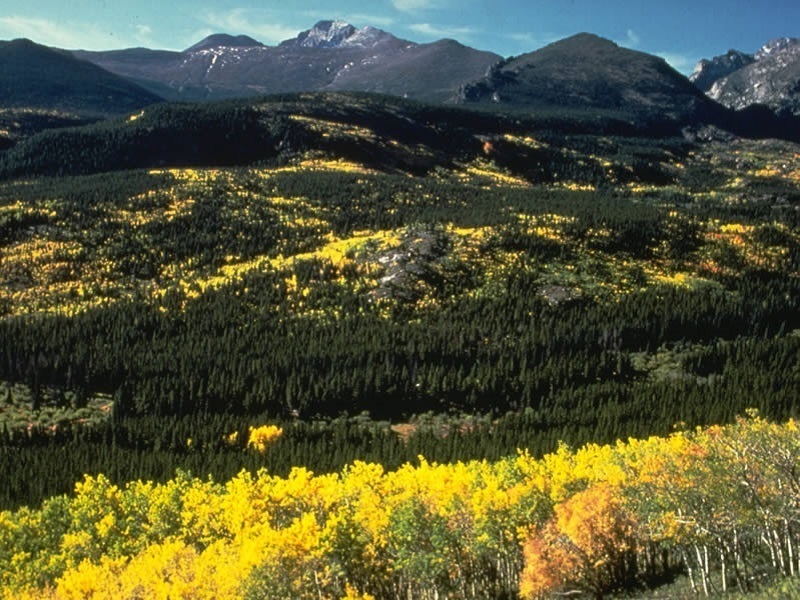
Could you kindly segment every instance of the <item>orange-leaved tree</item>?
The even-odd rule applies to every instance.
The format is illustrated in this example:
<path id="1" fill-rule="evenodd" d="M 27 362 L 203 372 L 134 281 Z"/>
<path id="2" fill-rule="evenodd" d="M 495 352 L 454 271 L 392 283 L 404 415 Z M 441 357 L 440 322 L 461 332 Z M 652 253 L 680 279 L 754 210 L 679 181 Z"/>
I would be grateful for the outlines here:
<path id="1" fill-rule="evenodd" d="M 529 537 L 524 546 L 525 567 L 521 576 L 520 591 L 524 598 L 536 598 L 557 591 L 578 590 L 590 593 L 599 598 L 609 591 L 629 583 L 636 571 L 635 546 L 636 520 L 627 509 L 618 489 L 605 483 L 597 483 L 555 506 L 553 518 Z"/>

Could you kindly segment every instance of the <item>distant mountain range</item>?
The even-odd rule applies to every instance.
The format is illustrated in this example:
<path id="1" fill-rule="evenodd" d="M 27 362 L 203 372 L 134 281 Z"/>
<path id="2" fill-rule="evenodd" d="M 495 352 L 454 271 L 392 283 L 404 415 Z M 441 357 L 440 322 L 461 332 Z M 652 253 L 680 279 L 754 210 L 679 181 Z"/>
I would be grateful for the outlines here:
<path id="1" fill-rule="evenodd" d="M 733 49 L 724 55 L 700 61 L 692 74 L 689 78 L 711 98 L 730 108 L 738 110 L 756 104 L 764 104 L 779 113 L 788 113 L 800 116 L 800 38 L 779 38 L 768 43 L 753 55 L 747 54 Z"/>
<path id="2" fill-rule="evenodd" d="M 444 102 L 453 98 L 459 87 L 484 75 L 489 67 L 502 58 L 498 55 L 469 48 L 449 39 L 429 44 L 416 44 L 372 27 L 358 28 L 340 21 L 321 21 L 312 28 L 274 47 L 266 46 L 246 36 L 212 35 L 182 52 L 165 52 L 139 48 L 106 52 L 77 51 L 74 55 L 131 80 L 168 100 L 210 100 L 304 91 L 364 91 L 389 94 L 431 102 Z"/>
<path id="3" fill-rule="evenodd" d="M 268 46 L 246 35 L 213 34 L 181 52 L 136 48 L 102 52 L 70 51 L 47 48 L 26 40 L 0 43 L 0 110 L 16 107 L 63 111 L 83 118 L 129 113 L 161 100 L 204 101 L 300 92 L 358 91 L 386 94 L 431 103 L 456 104 L 506 112 L 548 112 L 593 115 L 653 131 L 679 129 L 687 125 L 712 124 L 741 133 L 796 136 L 798 124 L 777 118 L 762 106 L 737 116 L 733 111 L 760 104 L 787 115 L 800 115 L 800 40 L 777 39 L 752 56 L 734 50 L 713 59 L 701 61 L 690 80 L 653 55 L 624 48 L 592 34 L 579 34 L 529 53 L 505 59 L 493 53 L 476 50 L 449 39 L 420 45 L 373 27 L 358 28 L 341 21 L 320 21 L 312 28 L 275 46 Z"/>

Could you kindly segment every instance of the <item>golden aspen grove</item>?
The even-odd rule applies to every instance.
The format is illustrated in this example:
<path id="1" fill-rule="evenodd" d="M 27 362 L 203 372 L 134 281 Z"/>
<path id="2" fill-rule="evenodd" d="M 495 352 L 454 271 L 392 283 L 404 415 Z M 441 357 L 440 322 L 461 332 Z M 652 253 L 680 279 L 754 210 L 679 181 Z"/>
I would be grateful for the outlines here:
<path id="1" fill-rule="evenodd" d="M 756 581 L 798 573 L 800 487 L 795 472 L 800 453 L 800 435 L 795 421 L 776 425 L 753 414 L 728 426 L 716 426 L 606 445 L 589 444 L 575 450 L 564 446 L 538 460 L 526 452 L 498 461 L 473 461 L 439 464 L 420 459 L 389 472 L 376 463 L 356 462 L 335 473 L 317 475 L 299 466 L 283 477 L 244 471 L 224 483 L 180 474 L 162 484 L 137 480 L 118 487 L 102 475 L 85 477 L 70 496 L 52 497 L 39 507 L 0 513 L 1 582 L 7 598 L 378 598 L 491 597 L 519 590 L 525 599 L 581 590 L 596 597 L 685 568 L 694 591 L 707 595 L 730 589 L 746 590 Z"/>

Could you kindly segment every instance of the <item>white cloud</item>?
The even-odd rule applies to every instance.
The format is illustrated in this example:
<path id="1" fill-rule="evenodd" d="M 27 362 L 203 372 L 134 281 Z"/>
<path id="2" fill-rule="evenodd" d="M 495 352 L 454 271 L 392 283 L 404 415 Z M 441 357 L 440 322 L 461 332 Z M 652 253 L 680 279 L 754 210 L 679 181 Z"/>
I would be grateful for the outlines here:
<path id="1" fill-rule="evenodd" d="M 540 34 L 538 35 L 530 33 L 510 33 L 506 37 L 520 44 L 526 52 L 529 51 L 535 50 L 562 39 L 567 36 L 556 34 Z"/>
<path id="2" fill-rule="evenodd" d="M 5 39 L 19 38 L 24 37 L 40 44 L 69 49 L 106 49 L 112 47 L 118 47 L 121 41 L 114 36 L 113 32 L 101 30 L 97 25 L 82 23 L 58 22 L 45 19 L 19 16 L 5 16 L 0 18 L 0 38 Z"/>
<path id="3" fill-rule="evenodd" d="M 261 20 L 257 12 L 244 9 L 236 9 L 226 13 L 208 13 L 201 18 L 214 33 L 227 33 L 233 35 L 246 34 L 264 43 L 273 44 L 295 37 L 302 29 L 274 23 Z"/>
<path id="4" fill-rule="evenodd" d="M 359 23 L 363 24 L 364 26 L 368 25 L 376 27 L 388 27 L 394 24 L 395 20 L 391 17 L 365 14 L 355 14 L 344 17 L 348 22 Z"/>
<path id="5" fill-rule="evenodd" d="M 395 19 L 389 16 L 358 13 L 348 13 L 342 14 L 338 13 L 334 14 L 330 12 L 315 10 L 308 10 L 301 13 L 306 18 L 317 20 L 324 20 L 335 19 L 342 20 L 357 26 L 361 26 L 388 27 L 395 23 Z M 309 21 L 308 28 L 312 25 Z"/>
<path id="6" fill-rule="evenodd" d="M 392 0 L 392 4 L 398 11 L 405 12 L 413 12 L 438 8 L 442 5 L 442 0 Z"/>
<path id="7" fill-rule="evenodd" d="M 434 25 L 429 23 L 410 24 L 409 28 L 416 33 L 427 36 L 438 37 L 445 37 L 465 39 L 469 38 L 473 34 L 477 33 L 475 29 L 468 27 Z"/>
<path id="8" fill-rule="evenodd" d="M 629 48 L 636 48 L 640 44 L 641 40 L 640 36 L 634 31 L 631 29 L 626 30 L 626 37 L 620 40 L 617 40 L 616 43 L 621 46 Z"/>
<path id="9" fill-rule="evenodd" d="M 144 46 L 153 46 L 153 28 L 145 24 L 135 25 L 135 30 L 136 32 L 135 37 L 138 43 Z"/>
<path id="10" fill-rule="evenodd" d="M 690 56 L 684 54 L 667 52 L 656 52 L 655 55 L 662 58 L 676 70 L 686 75 L 690 74 L 699 60 L 699 58 Z"/>

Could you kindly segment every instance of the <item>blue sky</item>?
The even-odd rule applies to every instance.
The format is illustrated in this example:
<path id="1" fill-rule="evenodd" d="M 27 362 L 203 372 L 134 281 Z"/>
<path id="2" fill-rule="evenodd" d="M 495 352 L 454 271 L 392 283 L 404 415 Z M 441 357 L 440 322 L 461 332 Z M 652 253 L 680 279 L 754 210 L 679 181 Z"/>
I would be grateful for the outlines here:
<path id="1" fill-rule="evenodd" d="M 117 0 L 0 0 L 0 39 L 26 37 L 43 44 L 74 49 L 114 49 L 137 46 L 181 50 L 212 33 L 247 34 L 269 45 L 290 38 L 322 19 L 343 19 L 357 26 L 373 25 L 412 41 L 427 42 L 448 36 L 471 46 L 509 56 L 531 51 L 551 42 L 582 31 L 592 32 L 631 48 L 663 56 L 676 68 L 688 74 L 698 59 L 720 54 L 732 48 L 753 52 L 770 39 L 783 36 L 800 37 L 800 0 L 741 1 L 737 0 L 405 0 L 227 0 L 217 1 L 191 0 L 145 1 Z"/>

